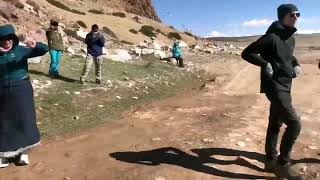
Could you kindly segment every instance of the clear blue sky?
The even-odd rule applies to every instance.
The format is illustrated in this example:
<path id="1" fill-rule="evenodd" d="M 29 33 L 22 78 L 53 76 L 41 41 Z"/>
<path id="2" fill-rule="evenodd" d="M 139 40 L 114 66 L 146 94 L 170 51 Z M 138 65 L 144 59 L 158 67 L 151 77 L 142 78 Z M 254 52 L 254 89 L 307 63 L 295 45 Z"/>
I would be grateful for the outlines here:
<path id="1" fill-rule="evenodd" d="M 283 3 L 292 3 L 297 5 L 301 14 L 298 26 L 299 33 L 320 33 L 320 0 L 153 0 L 155 6 L 158 14 L 164 23 L 171 25 L 179 29 L 189 29 L 196 34 L 202 36 L 239 36 L 263 34 L 272 21 L 277 20 L 277 7 Z"/>

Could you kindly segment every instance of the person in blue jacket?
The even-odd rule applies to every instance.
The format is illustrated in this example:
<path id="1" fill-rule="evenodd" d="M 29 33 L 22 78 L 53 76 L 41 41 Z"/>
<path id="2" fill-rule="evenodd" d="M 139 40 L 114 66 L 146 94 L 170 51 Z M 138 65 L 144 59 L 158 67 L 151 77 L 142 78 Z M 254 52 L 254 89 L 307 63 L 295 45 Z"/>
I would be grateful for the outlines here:
<path id="1" fill-rule="evenodd" d="M 28 151 L 40 143 L 40 134 L 36 122 L 36 116 L 34 100 L 33 90 L 28 73 L 28 58 L 31 58 L 44 55 L 48 52 L 48 46 L 42 43 L 29 40 L 24 43 L 28 46 L 20 46 L 18 38 L 12 25 L 2 25 L 0 28 L 0 169 L 9 166 L 9 159 L 16 159 L 18 164 L 23 165 L 29 164 Z"/>
<path id="2" fill-rule="evenodd" d="M 179 67 L 183 68 L 184 66 L 182 55 L 182 51 L 179 46 L 179 43 L 177 42 L 175 42 L 172 49 L 172 56 L 175 60 L 176 59 L 178 67 Z"/>
<path id="3" fill-rule="evenodd" d="M 101 84 L 101 76 L 103 57 L 102 59 L 103 52 L 103 48 L 105 45 L 105 39 L 103 35 L 99 33 L 99 28 L 97 24 L 94 24 L 90 33 L 88 33 L 86 37 L 85 42 L 87 46 L 87 56 L 83 70 L 80 79 L 81 84 L 85 84 L 85 80 L 88 75 L 91 68 L 93 62 L 95 63 L 95 67 L 96 81 L 97 84 Z"/>

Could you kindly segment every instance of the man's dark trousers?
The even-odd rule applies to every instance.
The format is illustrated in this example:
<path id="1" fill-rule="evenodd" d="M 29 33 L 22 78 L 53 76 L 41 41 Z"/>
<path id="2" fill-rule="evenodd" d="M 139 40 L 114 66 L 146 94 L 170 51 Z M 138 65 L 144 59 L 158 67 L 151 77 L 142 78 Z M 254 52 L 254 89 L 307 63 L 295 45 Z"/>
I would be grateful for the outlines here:
<path id="1" fill-rule="evenodd" d="M 301 130 L 301 126 L 300 119 L 297 115 L 292 105 L 292 98 L 290 92 L 280 91 L 278 91 L 266 93 L 267 97 L 271 103 L 270 109 L 269 122 L 266 139 L 265 149 L 267 158 L 270 160 L 277 158 L 278 153 L 276 149 L 277 147 L 278 138 L 280 129 L 284 122 L 287 127 L 282 139 L 280 147 L 280 155 L 278 158 L 278 162 L 284 165 L 290 161 L 290 154 L 293 146 L 296 140 L 299 135 Z"/>

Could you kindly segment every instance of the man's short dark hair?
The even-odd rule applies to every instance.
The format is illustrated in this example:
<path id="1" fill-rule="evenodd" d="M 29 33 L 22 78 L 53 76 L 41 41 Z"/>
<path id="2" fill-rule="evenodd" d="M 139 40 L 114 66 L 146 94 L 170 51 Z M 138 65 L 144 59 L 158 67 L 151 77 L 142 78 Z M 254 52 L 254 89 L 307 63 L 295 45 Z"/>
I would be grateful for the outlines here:
<path id="1" fill-rule="evenodd" d="M 98 25 L 97 24 L 93 24 L 95 25 L 92 25 L 91 29 L 99 29 Z"/>

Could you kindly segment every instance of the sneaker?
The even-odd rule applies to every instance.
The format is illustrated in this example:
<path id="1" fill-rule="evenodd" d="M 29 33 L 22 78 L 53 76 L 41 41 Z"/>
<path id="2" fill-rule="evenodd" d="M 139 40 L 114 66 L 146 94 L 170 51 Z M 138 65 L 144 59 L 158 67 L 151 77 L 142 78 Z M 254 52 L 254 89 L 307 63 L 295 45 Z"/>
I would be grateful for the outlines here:
<path id="1" fill-rule="evenodd" d="M 9 166 L 9 162 L 7 158 L 0 158 L 0 168 L 5 168 Z"/>
<path id="2" fill-rule="evenodd" d="M 97 85 L 98 84 L 102 84 L 101 80 L 96 80 Z"/>
<path id="3" fill-rule="evenodd" d="M 80 84 L 84 84 L 83 85 L 85 84 L 85 80 L 81 78 L 80 79 Z"/>
<path id="4" fill-rule="evenodd" d="M 30 164 L 29 160 L 29 156 L 26 154 L 21 154 L 18 160 L 18 164 L 23 166 L 24 165 L 29 165 Z"/>
<path id="5" fill-rule="evenodd" d="M 303 176 L 296 172 L 292 169 L 292 165 L 291 163 L 287 163 L 284 165 L 280 165 L 282 164 L 277 163 L 275 170 L 275 174 L 279 177 L 277 178 L 292 180 L 304 180 Z"/>
<path id="6" fill-rule="evenodd" d="M 277 160 L 275 159 L 266 159 L 265 164 L 265 169 L 264 167 L 265 172 L 270 172 L 268 173 L 273 172 L 274 172 L 276 168 L 277 164 Z"/>

